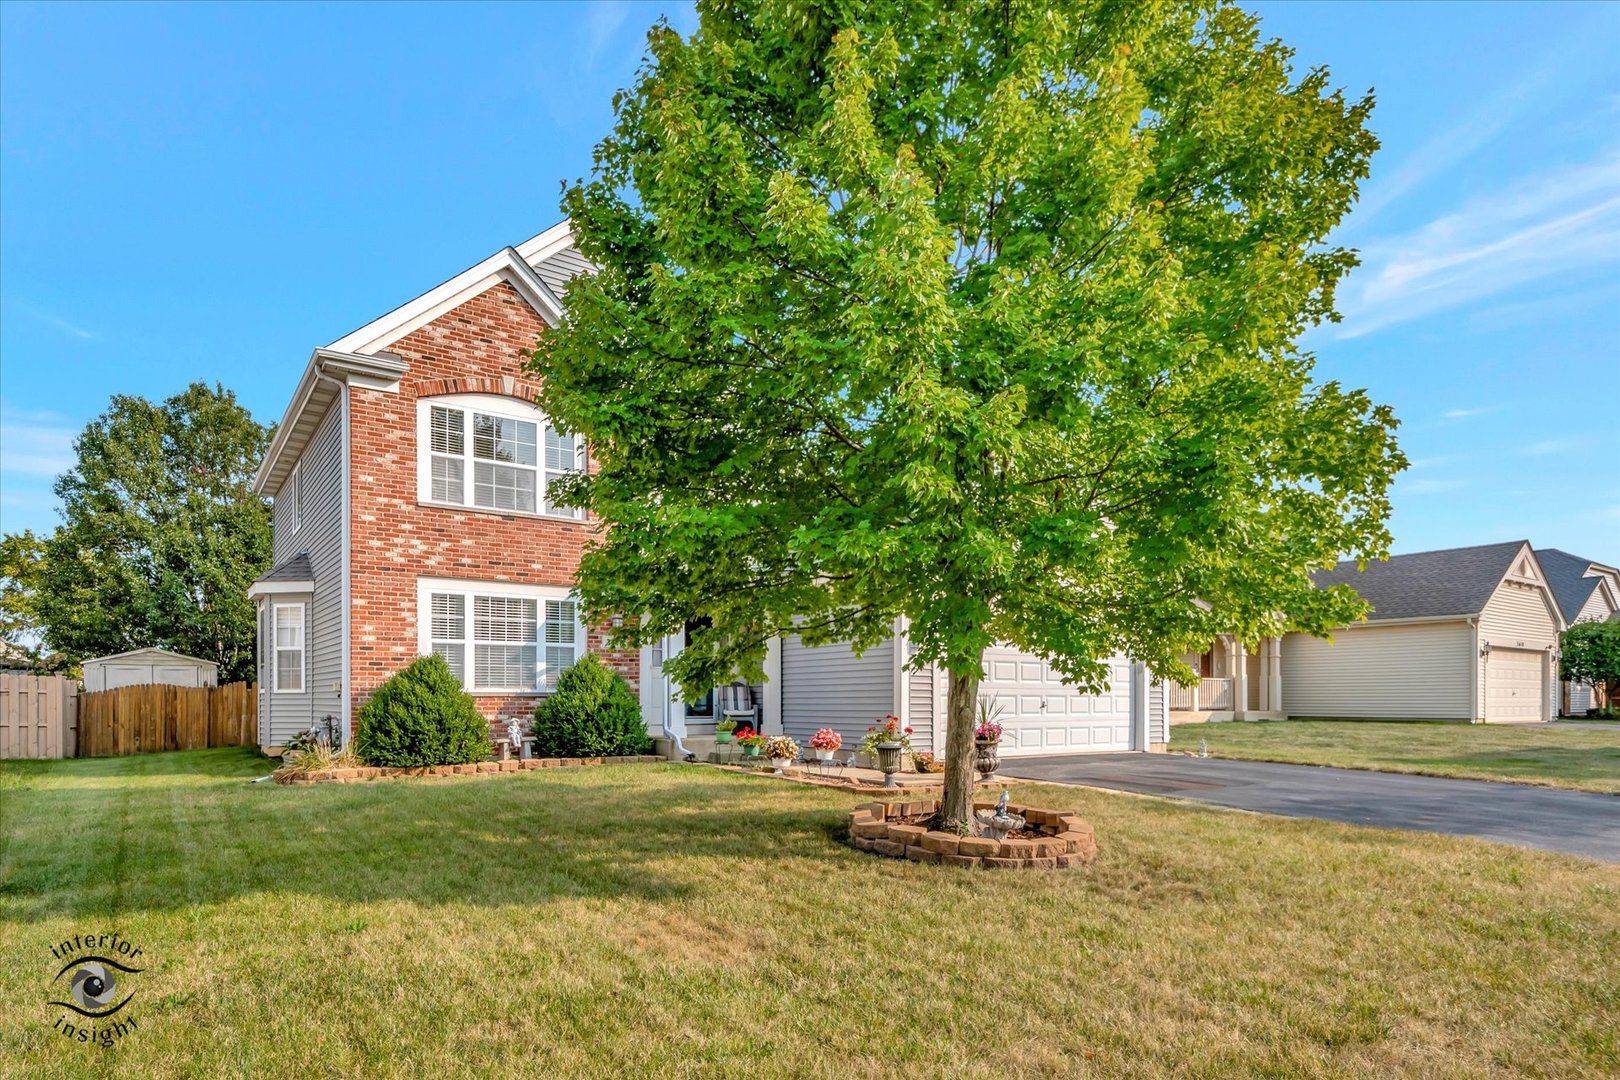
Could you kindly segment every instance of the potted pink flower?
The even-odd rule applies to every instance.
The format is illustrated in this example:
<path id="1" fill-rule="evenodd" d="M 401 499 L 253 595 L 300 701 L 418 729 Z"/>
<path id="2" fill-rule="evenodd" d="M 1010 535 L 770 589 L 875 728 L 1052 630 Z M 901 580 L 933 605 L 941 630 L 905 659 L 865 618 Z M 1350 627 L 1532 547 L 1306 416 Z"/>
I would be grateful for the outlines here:
<path id="1" fill-rule="evenodd" d="M 833 753 L 842 747 L 842 736 L 832 728 L 823 728 L 816 731 L 810 739 L 809 744 L 818 761 L 832 761 Z"/>

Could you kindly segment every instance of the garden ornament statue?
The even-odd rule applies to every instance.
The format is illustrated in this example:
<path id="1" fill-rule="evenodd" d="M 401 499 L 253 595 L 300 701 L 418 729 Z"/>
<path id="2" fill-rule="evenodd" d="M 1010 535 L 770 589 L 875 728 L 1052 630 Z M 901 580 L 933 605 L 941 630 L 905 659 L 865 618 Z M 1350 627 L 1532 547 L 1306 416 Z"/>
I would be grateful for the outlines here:
<path id="1" fill-rule="evenodd" d="M 1000 841 L 1010 832 L 1024 825 L 1025 821 L 1023 816 L 1008 813 L 1008 792 L 1003 789 L 996 807 L 992 810 L 980 810 L 975 813 L 981 827 L 980 835 Z"/>
<path id="2" fill-rule="evenodd" d="M 510 755 L 521 755 L 522 745 L 522 732 L 519 720 L 513 719 L 508 724 L 507 743 L 510 749 Z"/>

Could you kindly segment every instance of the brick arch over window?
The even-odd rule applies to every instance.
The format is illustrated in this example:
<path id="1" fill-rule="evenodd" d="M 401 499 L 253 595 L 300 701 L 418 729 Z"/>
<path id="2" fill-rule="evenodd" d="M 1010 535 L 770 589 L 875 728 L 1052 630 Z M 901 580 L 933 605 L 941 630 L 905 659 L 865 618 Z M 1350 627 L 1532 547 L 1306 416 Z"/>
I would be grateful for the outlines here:
<path id="1" fill-rule="evenodd" d="M 528 404 L 534 404 L 540 392 L 539 384 L 507 375 L 499 376 L 479 376 L 420 380 L 411 387 L 414 396 L 419 398 L 471 393 L 488 394 L 517 398 Z"/>

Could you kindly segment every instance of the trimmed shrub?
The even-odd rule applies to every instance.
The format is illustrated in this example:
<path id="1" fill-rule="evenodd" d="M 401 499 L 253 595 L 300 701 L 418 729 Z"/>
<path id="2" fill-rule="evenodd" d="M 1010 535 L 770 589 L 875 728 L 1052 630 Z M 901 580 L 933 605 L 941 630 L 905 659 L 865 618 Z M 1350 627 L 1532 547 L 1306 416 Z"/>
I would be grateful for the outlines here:
<path id="1" fill-rule="evenodd" d="M 555 690 L 535 711 L 532 732 L 536 739 L 536 751 L 540 757 L 583 757 L 645 754 L 650 747 L 636 696 L 622 677 L 608 669 L 594 654 L 587 654 L 560 676 Z"/>
<path id="2" fill-rule="evenodd" d="M 384 683 L 358 712 L 354 749 L 367 765 L 399 768 L 472 763 L 487 760 L 491 754 L 490 725 L 476 709 L 471 697 L 465 693 L 441 656 L 422 656 Z"/>

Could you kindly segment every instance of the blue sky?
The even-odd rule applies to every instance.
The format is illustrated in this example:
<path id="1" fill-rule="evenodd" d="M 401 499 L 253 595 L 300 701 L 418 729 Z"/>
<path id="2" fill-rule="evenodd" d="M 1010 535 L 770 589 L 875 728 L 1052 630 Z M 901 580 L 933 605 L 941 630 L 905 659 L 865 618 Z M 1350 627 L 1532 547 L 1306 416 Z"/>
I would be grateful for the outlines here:
<path id="1" fill-rule="evenodd" d="M 115 391 L 162 398 L 195 379 L 222 380 L 263 421 L 277 420 L 310 352 L 494 251 L 556 222 L 559 183 L 588 169 L 590 149 L 609 122 L 611 92 L 629 81 L 660 5 L 37 5 L 9 3 L 0 8 L 0 529 L 47 528 L 56 520 L 50 478 L 71 463 L 71 439 Z M 1337 378 L 1395 406 L 1412 468 L 1397 484 L 1393 523 L 1397 552 L 1523 538 L 1620 564 L 1620 20 L 1620 5 L 1257 3 L 1266 31 L 1297 47 L 1301 66 L 1326 64 L 1350 93 L 1376 87 L 1382 152 L 1342 236 L 1365 260 L 1340 293 L 1345 322 L 1309 334 L 1322 378 Z M 669 7 L 676 28 L 692 28 L 689 9 Z"/>

